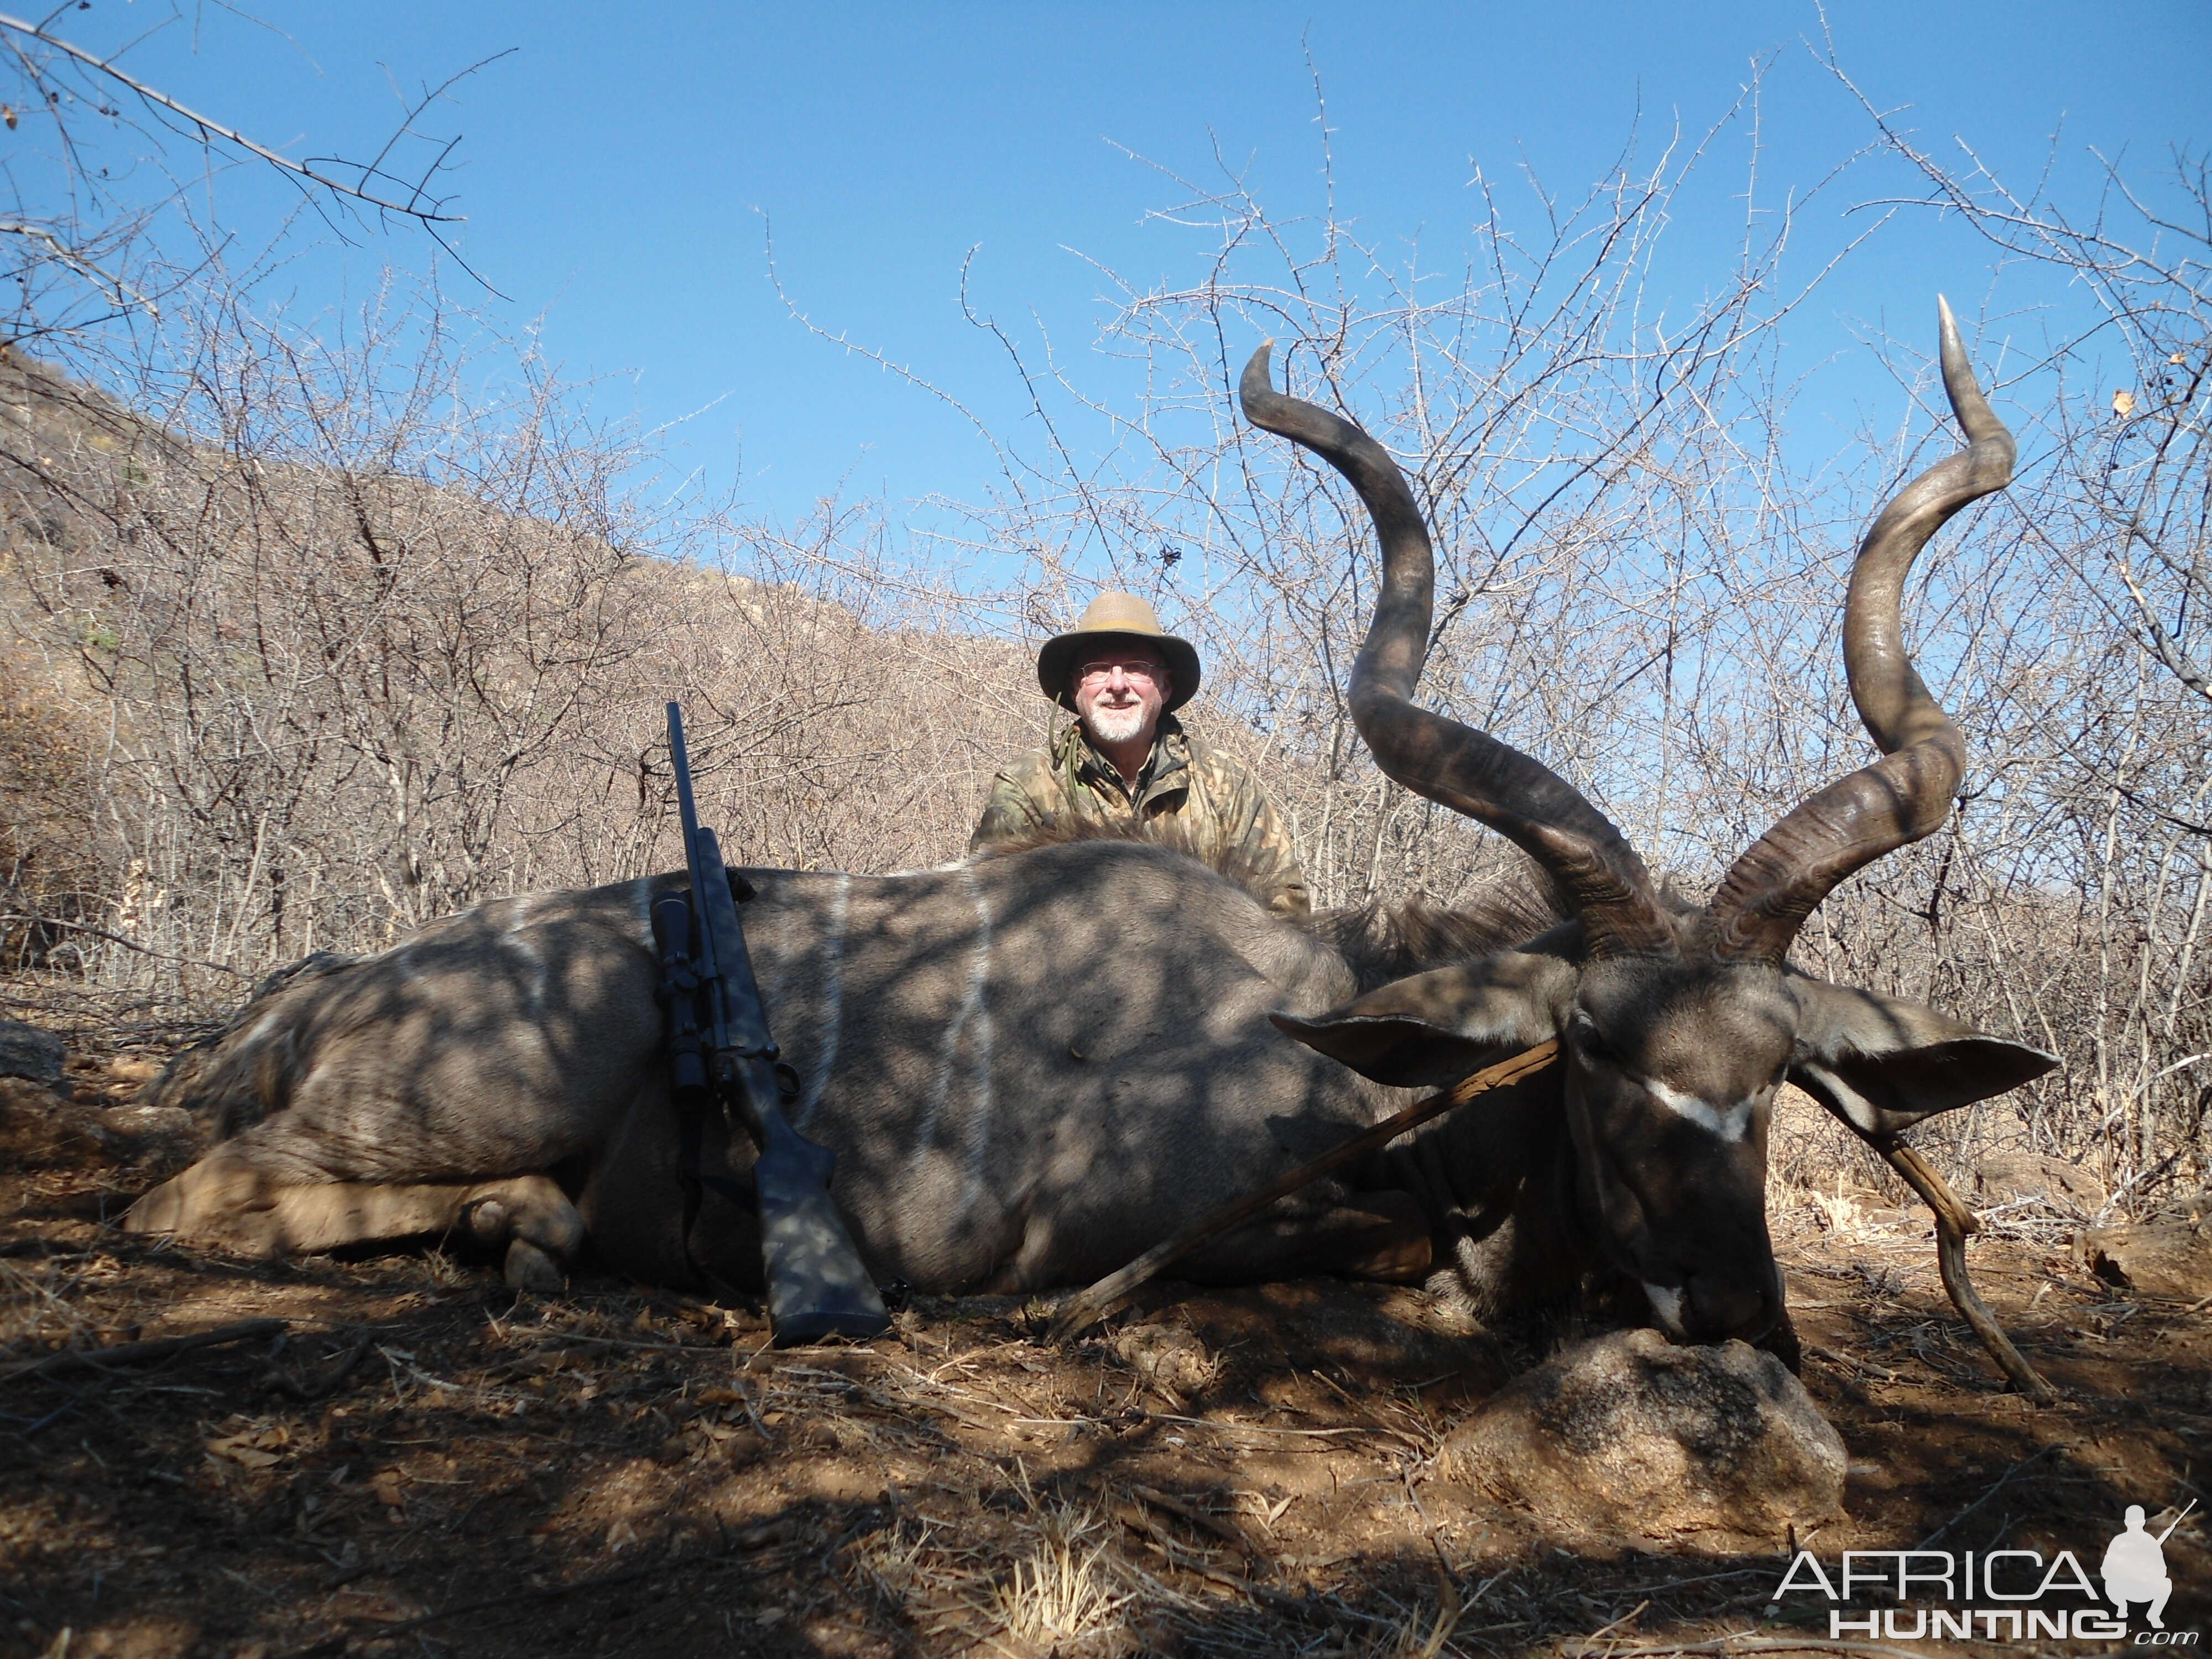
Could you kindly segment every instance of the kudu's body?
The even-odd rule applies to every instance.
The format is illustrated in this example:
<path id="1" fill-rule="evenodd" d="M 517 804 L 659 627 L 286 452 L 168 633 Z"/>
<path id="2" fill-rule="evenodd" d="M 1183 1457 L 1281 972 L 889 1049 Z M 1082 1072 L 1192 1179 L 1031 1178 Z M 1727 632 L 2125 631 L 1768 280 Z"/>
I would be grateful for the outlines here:
<path id="1" fill-rule="evenodd" d="M 1318 1014 L 1358 988 L 1341 952 L 1272 916 L 1239 886 L 1166 847 L 1084 839 L 935 871 L 878 878 L 753 870 L 742 915 L 774 1034 L 800 1080 L 793 1125 L 839 1154 L 834 1192 L 871 1267 L 925 1288 L 1024 1290 L 1097 1276 L 1234 1193 L 1326 1148 L 1397 1096 L 1280 1035 L 1268 1017 L 1287 1009 Z M 674 1114 L 666 1091 L 647 915 L 652 896 L 683 884 L 677 876 L 497 902 L 442 921 L 381 956 L 313 965 L 252 1005 L 227 1036 L 164 1085 L 164 1097 L 218 1107 L 225 1139 L 204 1163 L 140 1203 L 131 1221 L 270 1253 L 466 1224 L 489 1199 L 529 1246 L 565 1257 L 580 1237 L 552 1184 L 512 1178 L 558 1174 L 603 1260 L 649 1279 L 683 1280 Z M 1289 1220 L 1230 1241 L 1196 1272 L 1232 1279 L 1346 1267 L 1412 1273 L 1425 1263 L 1427 1227 L 1403 1199 L 1340 1208 L 1322 1197 Z M 692 1243 L 701 1265 L 743 1283 L 760 1271 L 749 1219 L 710 1194 Z"/>
<path id="2" fill-rule="evenodd" d="M 1844 875 L 1939 826 L 1958 787 L 1964 744 L 1916 676 L 1900 641 L 1899 594 L 1913 556 L 1945 518 L 2008 478 L 2013 444 L 1978 392 L 1947 308 L 1942 316 L 1945 380 L 1972 445 L 1908 486 L 1870 530 L 1856 563 L 1843 632 L 1852 695 L 1885 758 L 1814 795 L 1740 858 L 1702 910 L 1668 906 L 1615 827 L 1540 763 L 1410 702 L 1429 636 L 1432 556 L 1412 493 L 1388 454 L 1348 421 L 1272 392 L 1264 347 L 1243 376 L 1247 416 L 1318 453 L 1352 481 L 1376 523 L 1384 580 L 1348 699 L 1358 728 L 1389 776 L 1514 840 L 1550 878 L 1565 918 L 1518 939 L 1415 927 L 1387 984 L 1342 922 L 1279 923 L 1231 883 L 1164 848 L 1085 840 L 886 878 L 757 872 L 744 916 L 775 1033 L 800 1075 L 794 1122 L 840 1155 L 835 1192 L 873 1267 L 927 1289 L 1028 1289 L 1092 1279 L 1435 1084 L 1553 1036 L 1563 1054 L 1551 1072 L 1419 1132 L 1361 1171 L 1357 1196 L 1324 1192 L 1218 1242 L 1179 1270 L 1218 1281 L 1331 1270 L 1408 1277 L 1440 1249 L 1492 1309 L 1563 1290 L 1593 1266 L 1640 1281 L 1662 1325 L 1695 1339 L 1772 1331 L 1784 1314 L 1763 1212 L 1767 1119 L 1779 1083 L 1790 1077 L 1863 1133 L 1879 1135 L 2039 1076 L 2052 1058 L 1908 1003 L 1808 978 L 1784 961 L 1799 923 Z M 130 1224 L 276 1251 L 455 1226 L 510 1243 L 510 1277 L 545 1283 L 589 1227 L 603 1255 L 647 1278 L 684 1274 L 646 907 L 666 878 L 483 905 L 373 959 L 307 970 L 257 1002 L 167 1089 L 167 1098 L 222 1103 L 231 1139 L 133 1208 Z M 728 1277 L 748 1277 L 746 1218 L 709 1205 L 693 1254 Z"/>

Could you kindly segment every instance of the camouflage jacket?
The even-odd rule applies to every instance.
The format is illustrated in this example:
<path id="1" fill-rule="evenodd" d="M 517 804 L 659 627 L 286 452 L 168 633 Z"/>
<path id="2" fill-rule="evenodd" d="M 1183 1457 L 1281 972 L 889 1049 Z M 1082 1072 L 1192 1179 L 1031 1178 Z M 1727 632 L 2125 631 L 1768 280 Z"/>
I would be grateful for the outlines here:
<path id="1" fill-rule="evenodd" d="M 1095 822 L 1139 818 L 1147 824 L 1171 821 L 1189 836 L 1193 850 L 1211 863 L 1234 862 L 1273 913 L 1287 918 L 1304 917 L 1310 909 L 1307 886 L 1288 832 L 1252 775 L 1240 762 L 1186 734 L 1173 715 L 1164 715 L 1146 765 L 1133 792 L 1114 764 L 1093 746 L 1079 725 L 1070 727 L 1054 747 L 1030 751 L 998 775 L 970 842 L 971 852 L 1026 836 L 1070 812 Z"/>

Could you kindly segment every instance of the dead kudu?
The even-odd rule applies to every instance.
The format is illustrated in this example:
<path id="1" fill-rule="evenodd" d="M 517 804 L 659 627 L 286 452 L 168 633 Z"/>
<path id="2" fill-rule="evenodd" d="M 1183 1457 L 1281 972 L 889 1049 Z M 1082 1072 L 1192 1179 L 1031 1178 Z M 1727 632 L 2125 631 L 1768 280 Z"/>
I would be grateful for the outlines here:
<path id="1" fill-rule="evenodd" d="M 1234 882 L 1165 846 L 1083 838 L 888 878 L 748 869 L 744 922 L 775 1032 L 799 1079 L 792 1121 L 838 1154 L 835 1194 L 872 1270 L 930 1291 L 1019 1291 L 1087 1282 L 1445 1082 L 1551 1039 L 1561 1057 L 1198 1249 L 1177 1270 L 1198 1281 L 1243 1282 L 1327 1271 L 1407 1279 L 1443 1266 L 1492 1312 L 1568 1293 L 1595 1274 L 1642 1285 L 1656 1322 L 1681 1338 L 1787 1335 L 1763 1204 L 1769 1109 L 1787 1078 L 1872 1139 L 2039 1076 L 2053 1059 L 1913 1004 L 1803 975 L 1784 959 L 1800 924 L 1840 878 L 1942 823 L 1961 778 L 1963 741 L 1922 685 L 1900 642 L 1899 592 L 1914 556 L 1946 518 L 2008 479 L 2014 444 L 1980 395 L 1947 309 L 1942 324 L 1944 379 L 1971 446 L 1914 481 L 1881 514 L 1861 546 L 1845 608 L 1844 646 L 1853 696 L 1883 759 L 1813 795 L 1738 859 L 1704 908 L 1670 906 L 1616 829 L 1572 787 L 1531 757 L 1412 702 L 1431 623 L 1432 551 L 1409 487 L 1382 449 L 1352 423 L 1272 391 L 1264 346 L 1243 379 L 1247 416 L 1323 457 L 1357 488 L 1379 532 L 1383 586 L 1349 690 L 1358 728 L 1391 778 L 1509 836 L 1546 872 L 1563 910 L 1322 916 L 1304 928 L 1274 920 Z M 683 1282 L 691 1262 L 739 1283 L 758 1283 L 757 1223 L 742 1201 L 709 1197 L 685 1247 L 648 915 L 682 875 L 494 902 L 435 924 L 380 956 L 302 963 L 164 1082 L 163 1099 L 218 1111 L 224 1139 L 201 1162 L 138 1201 L 127 1224 L 267 1254 L 452 1230 L 507 1249 L 510 1279 L 547 1286 L 587 1237 L 599 1260 L 646 1279 Z M 742 1139 L 725 1157 L 741 1182 L 750 1149 Z"/>

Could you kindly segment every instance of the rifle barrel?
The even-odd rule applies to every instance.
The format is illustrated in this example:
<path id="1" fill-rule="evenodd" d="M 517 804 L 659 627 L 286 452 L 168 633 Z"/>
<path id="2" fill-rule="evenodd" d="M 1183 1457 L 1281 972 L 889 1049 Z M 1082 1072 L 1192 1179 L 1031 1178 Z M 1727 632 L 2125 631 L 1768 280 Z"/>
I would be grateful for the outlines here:
<path id="1" fill-rule="evenodd" d="M 2158 1535 L 2158 1541 L 2160 1547 L 2197 1505 L 2197 1499 L 2191 1498 L 2181 1512 L 2162 1534 Z"/>
<path id="2" fill-rule="evenodd" d="M 673 771 L 677 783 L 682 835 L 695 908 L 702 907 L 706 877 L 702 852 L 699 827 L 679 702 L 672 701 L 665 705 Z M 703 908 L 699 908 L 700 922 L 695 930 L 693 969 L 702 985 L 711 988 L 707 1000 L 709 1044 L 718 1054 L 730 1047 L 719 981 L 723 975 L 711 930 L 705 925 Z"/>

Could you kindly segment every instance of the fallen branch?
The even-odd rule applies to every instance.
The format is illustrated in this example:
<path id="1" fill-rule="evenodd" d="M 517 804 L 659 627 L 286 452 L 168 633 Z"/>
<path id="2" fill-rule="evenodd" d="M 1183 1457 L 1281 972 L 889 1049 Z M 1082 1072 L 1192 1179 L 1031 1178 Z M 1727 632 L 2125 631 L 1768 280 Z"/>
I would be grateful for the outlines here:
<path id="1" fill-rule="evenodd" d="M 373 1339 L 369 1328 L 360 1328 L 350 1345 L 317 1376 L 295 1377 L 273 1364 L 257 1385 L 264 1392 L 284 1395 L 301 1402 L 318 1401 L 332 1393 L 353 1371 L 368 1352 Z"/>
<path id="2" fill-rule="evenodd" d="M 1190 1572 L 1279 1611 L 1310 1613 L 1322 1610 L 1308 1597 L 1291 1595 L 1231 1571 L 1176 1540 L 1167 1530 L 1135 1504 L 1127 1504 L 1113 1505 L 1113 1513 L 1125 1525 L 1143 1534 L 1152 1547 L 1171 1565 Z"/>
<path id="3" fill-rule="evenodd" d="M 1197 1247 L 1259 1214 L 1278 1200 L 1389 1143 L 1404 1133 L 1491 1090 L 1513 1083 L 1551 1064 L 1558 1051 L 1557 1040 L 1547 1040 L 1392 1115 L 1291 1171 L 1264 1188 L 1218 1210 L 1194 1227 L 1161 1243 L 1082 1291 L 1065 1304 L 1045 1333 L 1044 1342 L 1057 1342 L 1110 1315 L 1136 1289 Z"/>
<path id="4" fill-rule="evenodd" d="M 1139 1483 L 1132 1483 L 1127 1490 L 1146 1503 L 1176 1515 L 1221 1539 L 1251 1559 L 1260 1559 L 1262 1553 L 1256 1543 L 1232 1521 L 1212 1514 L 1192 1503 Z"/>
<path id="5" fill-rule="evenodd" d="M 161 1360 L 192 1350 L 246 1341 L 283 1333 L 289 1322 L 279 1318 L 260 1318 L 187 1335 L 118 1345 L 109 1348 L 64 1350 L 0 1371 L 0 1382 L 75 1370 L 103 1370 L 112 1365 L 137 1365 Z"/>
<path id="6" fill-rule="evenodd" d="M 223 963 L 159 950 L 94 926 L 33 914 L 0 915 L 0 924 L 27 924 L 56 927 L 90 935 L 149 957 L 176 963 L 214 969 L 238 978 L 252 980 L 252 974 Z"/>
<path id="7" fill-rule="evenodd" d="M 1979 1221 L 1918 1152 L 1893 1137 L 1866 1137 L 1884 1158 L 1930 1207 L 1936 1219 L 1939 1272 L 1950 1299 L 2014 1388 L 2041 1407 L 2054 1404 L 2057 1395 L 2013 1345 L 1972 1285 L 1966 1270 L 1964 1239 L 1978 1230 Z"/>

